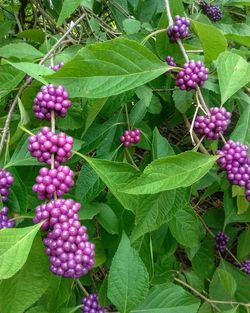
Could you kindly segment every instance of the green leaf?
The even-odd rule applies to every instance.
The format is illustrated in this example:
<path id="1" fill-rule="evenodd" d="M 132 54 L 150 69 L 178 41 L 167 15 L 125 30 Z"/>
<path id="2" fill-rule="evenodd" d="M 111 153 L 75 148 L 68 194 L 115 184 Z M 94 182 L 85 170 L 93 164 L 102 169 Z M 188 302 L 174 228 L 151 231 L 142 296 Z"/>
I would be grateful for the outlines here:
<path id="1" fill-rule="evenodd" d="M 119 221 L 116 215 L 112 209 L 111 207 L 104 203 L 96 203 L 96 206 L 100 208 L 102 208 L 96 217 L 96 218 L 98 221 L 107 232 L 111 234 L 119 234 Z"/>
<path id="2" fill-rule="evenodd" d="M 152 194 L 173 189 L 190 186 L 204 176 L 211 168 L 218 157 L 203 155 L 203 154 L 191 151 L 187 151 L 178 155 L 162 158 L 154 161 L 146 167 L 143 173 L 140 177 L 136 178 L 124 188 L 121 191 L 128 194 Z"/>
<path id="3" fill-rule="evenodd" d="M 132 166 L 128 164 L 123 163 L 97 159 L 87 157 L 83 156 L 84 158 L 94 170 L 97 174 L 102 180 L 119 202 L 128 210 L 135 211 L 136 206 L 133 197 L 124 194 L 119 191 L 119 189 L 127 185 L 130 180 L 138 175 L 138 171 Z"/>
<path id="4" fill-rule="evenodd" d="M 210 62 L 214 60 L 216 60 L 220 53 L 224 52 L 227 48 L 227 41 L 222 32 L 216 27 L 211 25 L 198 22 L 194 20 L 192 20 L 192 25 L 200 40 L 203 48 L 204 49 L 205 59 L 206 62 Z"/>
<path id="5" fill-rule="evenodd" d="M 17 36 L 19 38 L 26 38 L 39 43 L 43 43 L 43 42 L 45 39 L 45 33 L 40 29 L 29 29 L 18 33 Z"/>
<path id="6" fill-rule="evenodd" d="M 165 283 L 167 284 L 157 285 L 151 289 L 146 299 L 142 303 L 139 307 L 131 311 L 131 313 L 196 313 L 200 305 L 200 301 L 181 287 L 170 283 Z"/>
<path id="7" fill-rule="evenodd" d="M 250 82 L 250 65 L 240 56 L 236 54 L 229 52 L 224 52 L 219 56 L 218 61 L 217 70 L 220 88 L 221 94 L 221 103 L 223 104 L 233 95 L 240 89 Z"/>
<path id="8" fill-rule="evenodd" d="M 153 160 L 159 159 L 159 158 L 167 156 L 174 155 L 175 154 L 171 146 L 165 137 L 162 136 L 159 132 L 157 128 L 155 128 L 153 132 L 152 149 L 152 156 Z"/>
<path id="9" fill-rule="evenodd" d="M 68 279 L 59 276 L 51 275 L 50 283 L 45 295 L 46 295 L 47 302 L 46 300 L 47 305 L 47 309 L 49 313 L 52 313 L 57 312 L 58 308 L 68 301 L 71 295 L 72 291 L 72 283 L 73 282 Z"/>
<path id="10" fill-rule="evenodd" d="M 172 234 L 175 239 L 181 244 L 185 246 L 190 248 L 198 246 L 201 239 L 200 223 L 193 210 L 191 206 L 187 206 L 177 211 L 175 215 L 171 220 L 169 223 L 169 227 Z"/>
<path id="11" fill-rule="evenodd" d="M 152 89 L 147 86 L 139 86 L 141 87 L 137 88 L 135 92 L 138 98 L 143 101 L 144 105 L 147 107 L 149 106 L 153 95 L 152 90 Z"/>
<path id="12" fill-rule="evenodd" d="M 88 203 L 78 212 L 79 218 L 83 220 L 94 219 L 92 218 L 98 214 L 101 211 L 102 207 L 98 205 L 100 204 L 98 202 L 94 202 L 90 204 Z"/>
<path id="13" fill-rule="evenodd" d="M 40 224 L 24 228 L 4 229 L 0 230 L 0 279 L 6 279 L 12 276 L 23 266 L 26 261 L 28 256 L 34 239 L 36 235 L 40 228 Z"/>
<path id="14" fill-rule="evenodd" d="M 193 96 L 191 92 L 190 91 L 176 90 L 173 93 L 173 99 L 176 107 L 178 111 L 182 112 L 180 113 L 184 113 L 191 107 L 193 100 Z"/>
<path id="15" fill-rule="evenodd" d="M 54 71 L 50 69 L 43 65 L 25 62 L 19 63 L 15 63 L 9 62 L 11 65 L 19 70 L 20 70 L 39 81 L 44 84 L 47 84 L 45 79 L 42 77 L 40 76 L 46 75 L 50 75 L 54 73 Z"/>
<path id="16" fill-rule="evenodd" d="M 4 97 L 10 93 L 21 81 L 24 77 L 26 75 L 18 70 L 17 70 L 8 64 L 5 64 L 0 66 L 0 100 L 3 96 Z"/>
<path id="17" fill-rule="evenodd" d="M 119 38 L 107 41 L 90 45 L 80 50 L 74 59 L 66 64 L 60 71 L 49 77 L 46 77 L 47 81 L 57 84 L 62 84 L 69 92 L 72 97 L 100 98 L 118 94 L 142 85 L 156 78 L 168 70 L 169 68 L 166 64 L 162 62 L 149 50 L 138 43 L 124 38 Z"/>
<path id="18" fill-rule="evenodd" d="M 231 137 L 231 139 L 235 141 L 239 141 L 242 143 L 247 144 L 250 149 L 250 106 L 248 105 L 247 105 L 240 117 L 234 130 L 230 137 Z"/>
<path id="19" fill-rule="evenodd" d="M 93 242 L 95 245 L 95 261 L 94 268 L 97 268 L 101 266 L 106 260 L 106 256 L 103 242 L 95 240 L 93 240 Z"/>
<path id="20" fill-rule="evenodd" d="M 121 313 L 125 313 L 129 312 L 137 306 L 145 297 L 148 291 L 149 278 L 147 271 L 136 250 L 131 247 L 130 242 L 128 238 L 125 233 L 123 235 L 117 251 L 113 259 L 110 270 L 108 281 L 108 297 Z"/>
<path id="21" fill-rule="evenodd" d="M 35 59 L 40 58 L 44 55 L 42 53 L 33 47 L 33 46 L 23 42 L 24 43 L 14 43 L 6 45 L 0 48 L 0 56 L 6 58 L 14 57 L 15 58 L 25 60 L 31 60 Z"/>
<path id="22" fill-rule="evenodd" d="M 125 19 L 123 22 L 123 28 L 125 32 L 129 35 L 130 34 L 134 34 L 139 32 L 141 27 L 141 22 L 137 20 L 133 19 Z"/>
<path id="23" fill-rule="evenodd" d="M 63 3 L 61 11 L 57 21 L 57 27 L 61 25 L 67 17 L 68 18 L 80 5 L 82 1 L 83 0 L 64 0 Z"/>
<path id="24" fill-rule="evenodd" d="M 250 26 L 246 24 L 240 23 L 235 23 L 231 24 L 220 24 L 218 25 L 225 35 L 226 38 L 233 41 L 246 46 L 249 47 L 250 47 Z"/>
<path id="25" fill-rule="evenodd" d="M 22 313 L 40 298 L 49 286 L 49 281 L 51 276 L 51 272 L 49 270 L 48 258 L 44 252 L 44 248 L 40 238 L 37 238 L 34 242 L 30 253 L 26 263 L 14 276 L 9 279 L 2 282 L 0 286 L 0 311 L 6 313 Z M 13 254 L 12 266 L 15 266 L 15 262 L 19 259 L 17 254 Z M 24 250 L 23 253 L 27 247 L 23 246 L 19 248 Z M 33 311 L 36 312 L 40 312 L 44 313 L 46 311 Z M 40 225 L 36 225 L 36 227 Z"/>
<path id="26" fill-rule="evenodd" d="M 182 208 L 188 203 L 189 199 L 189 193 L 184 189 L 179 189 L 162 192 L 157 194 L 149 195 L 144 196 L 139 202 L 138 200 L 138 205 L 136 209 L 136 213 L 135 226 L 131 235 L 131 239 L 133 242 L 141 236 L 148 232 L 153 231 L 157 229 L 163 224 L 169 221 L 174 217 L 175 213 L 179 210 L 182 212 Z"/>
<path id="27" fill-rule="evenodd" d="M 83 115 L 83 111 L 79 103 L 74 103 L 73 104 L 69 109 L 65 118 L 61 119 L 57 119 L 57 127 L 63 130 L 73 130 L 77 129 L 82 128 L 84 121 Z"/>
<path id="28" fill-rule="evenodd" d="M 223 4 L 226 6 L 241 5 L 250 6 L 250 1 L 236 0 L 226 0 Z"/>
<path id="29" fill-rule="evenodd" d="M 90 127 L 101 110 L 105 104 L 107 100 L 107 98 L 102 98 L 98 99 L 89 99 L 86 104 L 84 108 L 85 122 L 84 132 L 85 131 Z"/>
<path id="30" fill-rule="evenodd" d="M 5 168 L 8 168 L 14 166 L 25 166 L 40 165 L 40 163 L 36 160 L 37 159 L 32 157 L 27 149 L 28 141 L 28 136 L 25 134 L 22 139 L 17 146 L 14 152 L 9 161 L 5 166 Z"/>
<path id="31" fill-rule="evenodd" d="M 250 230 L 249 228 L 245 230 L 241 233 L 241 234 L 238 240 L 237 249 L 237 255 L 238 259 L 242 261 L 247 258 L 250 254 L 250 244 L 249 246 L 250 238 Z"/>

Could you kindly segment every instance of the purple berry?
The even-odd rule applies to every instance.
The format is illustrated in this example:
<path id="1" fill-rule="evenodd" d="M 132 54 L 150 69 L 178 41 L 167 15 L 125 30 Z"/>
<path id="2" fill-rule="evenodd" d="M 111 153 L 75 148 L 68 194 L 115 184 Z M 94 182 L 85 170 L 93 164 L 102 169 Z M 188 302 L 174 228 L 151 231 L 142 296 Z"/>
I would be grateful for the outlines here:
<path id="1" fill-rule="evenodd" d="M 179 39 L 183 39 L 187 37 L 188 37 L 189 33 L 190 20 L 184 17 L 181 17 L 177 15 L 178 16 L 175 16 L 173 25 L 170 26 L 167 31 L 169 38 L 171 42 L 175 42 Z"/>
<path id="2" fill-rule="evenodd" d="M 245 260 L 242 264 L 242 270 L 248 275 L 250 275 L 250 258 L 249 260 Z"/>
<path id="3" fill-rule="evenodd" d="M 135 144 L 139 142 L 140 141 L 140 137 L 141 131 L 138 129 L 134 130 L 126 130 L 122 136 L 121 135 L 120 140 L 123 144 L 123 146 L 127 148 L 128 147 L 132 144 L 135 143 Z"/>
<path id="4" fill-rule="evenodd" d="M 53 66 L 49 66 L 49 68 L 56 72 L 57 71 L 64 65 L 64 62 L 63 61 Z"/>
<path id="5" fill-rule="evenodd" d="M 51 111 L 54 110 L 56 115 L 61 117 L 65 117 L 68 110 L 71 105 L 71 101 L 69 100 L 69 96 L 67 92 L 64 88 L 64 87 L 60 85 L 56 87 L 52 84 L 47 85 L 49 86 L 42 86 L 39 93 L 37 95 L 34 100 L 34 104 L 33 108 L 35 115 L 37 119 L 41 119 L 50 120 L 51 116 Z"/>
<path id="6" fill-rule="evenodd" d="M 105 313 L 106 311 L 105 309 L 100 306 L 98 296 L 97 294 L 91 294 L 88 296 L 83 298 L 82 301 L 83 305 L 82 309 L 83 313 Z"/>
<path id="7" fill-rule="evenodd" d="M 11 228 L 15 226 L 15 221 L 13 220 L 8 219 L 8 213 L 9 209 L 7 207 L 3 207 L 1 211 L 0 212 L 0 229 L 9 228 Z"/>
<path id="8" fill-rule="evenodd" d="M 200 4 L 203 11 L 209 18 L 211 20 L 214 22 L 221 20 L 223 16 L 222 12 L 219 6 L 217 5 L 212 4 L 208 4 L 204 1 L 202 1 L 201 4 Z"/>
<path id="9" fill-rule="evenodd" d="M 194 89 L 198 86 L 203 86 L 208 77 L 209 70 L 207 69 L 201 61 L 196 61 L 192 60 L 184 64 L 183 69 L 177 74 L 176 79 L 176 85 L 182 90 L 187 90 Z"/>
<path id="10" fill-rule="evenodd" d="M 174 58 L 170 56 L 167 56 L 165 60 L 168 65 L 171 66 L 176 67 L 176 63 L 174 62 Z"/>
<path id="11" fill-rule="evenodd" d="M 51 155 L 54 154 L 55 162 L 56 169 L 59 165 L 59 164 L 64 162 L 71 157 L 71 153 L 73 146 L 74 141 L 72 137 L 66 135 L 65 133 L 61 132 L 58 134 L 51 132 L 50 128 L 44 126 L 39 134 L 31 136 L 30 135 L 29 140 L 28 149 L 33 157 L 36 157 L 39 162 L 43 163 L 51 164 Z"/>
<path id="12" fill-rule="evenodd" d="M 32 187 L 33 191 L 38 193 L 38 198 L 41 200 L 52 198 L 55 193 L 59 197 L 63 196 L 65 193 L 69 192 L 70 188 L 75 184 L 73 179 L 74 173 L 68 166 L 60 166 L 55 169 L 41 168 L 39 172 L 39 176 L 36 177 L 36 184 Z"/>
<path id="13" fill-rule="evenodd" d="M 10 172 L 7 171 L 1 168 L 0 169 L 0 200 L 2 200 L 2 202 L 6 202 L 9 194 L 9 190 L 12 185 L 14 181 L 14 179 Z"/>
<path id="14" fill-rule="evenodd" d="M 195 120 L 194 129 L 195 127 L 196 132 L 202 136 L 205 136 L 207 139 L 214 140 L 218 139 L 220 135 L 221 134 L 226 130 L 231 121 L 231 113 L 227 111 L 223 108 L 214 107 L 214 108 L 209 109 L 210 116 L 197 116 Z"/>
<path id="15" fill-rule="evenodd" d="M 225 251 L 226 247 L 227 244 L 230 238 L 225 233 L 221 231 L 219 231 L 216 235 L 215 239 L 216 241 L 216 246 L 217 250 L 221 252 L 221 253 Z"/>

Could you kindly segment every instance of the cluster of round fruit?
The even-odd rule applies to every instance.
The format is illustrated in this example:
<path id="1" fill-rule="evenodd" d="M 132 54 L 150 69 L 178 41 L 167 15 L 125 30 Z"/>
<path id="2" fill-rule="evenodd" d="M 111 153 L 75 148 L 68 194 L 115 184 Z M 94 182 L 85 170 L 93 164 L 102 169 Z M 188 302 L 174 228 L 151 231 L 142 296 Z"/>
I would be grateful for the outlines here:
<path id="1" fill-rule="evenodd" d="M 209 115 L 207 116 L 197 116 L 195 120 L 194 127 L 197 133 L 201 135 L 206 137 L 208 139 L 215 140 L 219 138 L 220 134 L 222 134 L 227 128 L 231 121 L 231 113 L 226 111 L 226 110 L 227 109 L 223 108 L 214 107 L 209 109 Z"/>
<path id="2" fill-rule="evenodd" d="M 8 198 L 9 193 L 9 189 L 10 189 L 14 181 L 14 179 L 10 172 L 7 171 L 1 168 L 0 169 L 0 199 L 2 202 L 6 202 Z"/>
<path id="3" fill-rule="evenodd" d="M 46 249 L 46 253 L 49 257 L 51 270 L 54 274 L 70 278 L 78 278 L 86 274 L 94 266 L 94 252 L 95 248 L 94 244 L 88 241 L 87 227 L 81 225 L 77 214 L 81 206 L 80 204 L 71 199 L 57 199 L 41 205 L 36 208 L 36 214 L 34 218 L 34 223 L 44 222 L 41 227 L 43 231 L 49 232 L 44 240 L 44 242 Z"/>
<path id="4" fill-rule="evenodd" d="M 248 156 L 248 146 L 244 145 L 239 142 L 234 142 L 233 140 L 229 140 L 223 147 L 222 149 L 217 151 L 217 155 L 220 156 L 218 163 L 221 169 L 226 170 L 228 179 L 233 185 L 245 186 L 245 192 L 247 200 L 250 202 L 250 159 Z"/>
<path id="5" fill-rule="evenodd" d="M 70 106 L 71 106 L 71 102 L 69 98 L 68 92 L 64 89 L 64 87 L 60 85 L 56 87 L 52 84 L 47 85 L 49 86 L 42 86 L 39 93 L 36 96 L 34 100 L 34 104 L 33 108 L 36 118 L 41 119 L 50 120 L 51 116 L 51 111 L 54 111 L 56 115 L 60 116 L 61 117 L 65 117 Z"/>
<path id="6" fill-rule="evenodd" d="M 105 309 L 100 306 L 98 296 L 97 294 L 90 294 L 90 295 L 83 298 L 82 301 L 83 306 L 82 309 L 83 313 L 105 313 L 106 311 Z"/>
<path id="7" fill-rule="evenodd" d="M 190 20 L 184 17 L 178 15 L 176 16 L 175 16 L 173 25 L 169 26 L 169 27 L 167 31 L 169 38 L 171 42 L 175 42 L 179 39 L 183 39 L 187 37 L 188 37 L 189 33 Z"/>
<path id="8" fill-rule="evenodd" d="M 9 210 L 6 206 L 2 208 L 0 212 L 0 229 L 9 228 L 11 228 L 15 226 L 15 222 L 14 220 L 10 220 L 8 217 L 8 212 Z"/>
<path id="9" fill-rule="evenodd" d="M 208 77 L 209 70 L 207 69 L 201 61 L 197 61 L 191 60 L 190 61 L 184 64 L 183 69 L 179 72 L 178 73 L 176 77 L 176 86 L 177 86 L 182 90 L 187 90 L 194 89 L 198 86 L 203 86 Z"/>
<path id="10" fill-rule="evenodd" d="M 44 167 L 40 169 L 39 174 L 36 178 L 36 183 L 33 187 L 33 191 L 38 193 L 38 197 L 40 200 L 51 199 L 55 193 L 57 197 L 60 197 L 67 193 L 74 184 L 73 176 L 74 178 L 74 172 L 67 166 L 60 166 L 56 169 L 49 169 Z"/>
<path id="11" fill-rule="evenodd" d="M 29 142 L 28 149 L 33 157 L 36 157 L 39 162 L 44 163 L 51 165 L 51 157 L 54 153 L 55 168 L 57 168 L 60 163 L 67 161 L 70 157 L 74 142 L 72 137 L 66 135 L 65 133 L 61 132 L 57 134 L 51 131 L 49 127 L 43 127 L 41 131 L 37 134 L 29 137 Z"/>
<path id="12" fill-rule="evenodd" d="M 135 143 L 135 144 L 139 142 L 140 141 L 140 137 L 141 133 L 139 129 L 134 129 L 136 130 L 126 130 L 122 136 L 121 135 L 120 140 L 123 144 L 123 146 L 127 148 L 128 147 L 132 144 Z"/>
<path id="13" fill-rule="evenodd" d="M 246 274 L 250 275 L 250 259 L 248 260 L 244 260 L 246 261 L 242 262 L 242 269 Z"/>
<path id="14" fill-rule="evenodd" d="M 176 65 L 176 64 L 173 57 L 171 56 L 167 56 L 165 60 L 168 65 L 171 66 L 175 67 Z"/>
<path id="15" fill-rule="evenodd" d="M 228 243 L 230 238 L 229 237 L 229 236 L 224 233 L 225 232 L 219 231 L 216 235 L 215 239 L 216 241 L 216 247 L 218 251 L 223 252 L 225 251 L 227 244 Z"/>
<path id="16" fill-rule="evenodd" d="M 49 66 L 50 69 L 54 71 L 58 71 L 64 64 L 63 60 L 62 62 L 59 63 L 55 65 L 51 66 Z"/>
<path id="17" fill-rule="evenodd" d="M 221 20 L 223 16 L 222 12 L 219 6 L 214 4 L 208 4 L 204 1 L 200 1 L 200 5 L 203 11 L 209 18 L 211 20 L 215 22 Z"/>

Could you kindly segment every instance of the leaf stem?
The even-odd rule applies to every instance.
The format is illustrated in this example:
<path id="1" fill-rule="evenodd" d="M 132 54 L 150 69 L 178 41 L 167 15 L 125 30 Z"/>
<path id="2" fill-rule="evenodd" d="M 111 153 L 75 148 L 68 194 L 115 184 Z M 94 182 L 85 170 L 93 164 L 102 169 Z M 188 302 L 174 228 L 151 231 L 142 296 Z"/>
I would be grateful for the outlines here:
<path id="1" fill-rule="evenodd" d="M 135 163 L 128 149 L 126 148 L 125 147 L 125 151 L 129 159 L 136 170 L 140 171 L 136 164 Z"/>
<path id="2" fill-rule="evenodd" d="M 163 28 L 165 29 L 159 29 L 155 31 L 154 31 L 145 37 L 141 42 L 142 45 L 146 45 L 144 44 L 151 38 L 160 33 L 167 32 L 167 29 Z"/>
<path id="3" fill-rule="evenodd" d="M 83 292 L 85 296 L 89 296 L 89 294 L 85 288 L 82 284 L 79 279 L 76 279 L 76 281 L 78 285 Z"/>

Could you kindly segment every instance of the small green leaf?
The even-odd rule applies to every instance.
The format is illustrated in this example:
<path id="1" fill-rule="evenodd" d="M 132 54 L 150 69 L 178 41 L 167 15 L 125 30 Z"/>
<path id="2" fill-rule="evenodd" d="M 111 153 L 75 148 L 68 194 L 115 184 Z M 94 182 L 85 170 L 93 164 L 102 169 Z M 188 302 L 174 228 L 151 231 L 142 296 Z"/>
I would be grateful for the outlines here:
<path id="1" fill-rule="evenodd" d="M 173 93 L 173 99 L 176 107 L 181 113 L 185 113 L 191 106 L 193 101 L 193 96 L 191 92 L 190 91 L 176 90 Z"/>
<path id="2" fill-rule="evenodd" d="M 96 203 L 96 206 L 100 208 L 101 208 L 100 211 L 96 217 L 98 221 L 107 232 L 111 234 L 119 234 L 119 222 L 117 217 L 111 207 L 104 203 Z"/>
<path id="3" fill-rule="evenodd" d="M 43 42 L 45 39 L 45 33 L 40 29 L 29 29 L 18 33 L 17 36 L 19 38 L 26 38 L 36 42 L 43 43 Z"/>
<path id="4" fill-rule="evenodd" d="M 231 137 L 231 139 L 235 141 L 239 141 L 242 143 L 247 144 L 250 148 L 250 107 L 248 104 L 244 110 L 240 117 L 234 130 L 230 137 Z"/>
<path id="5" fill-rule="evenodd" d="M 161 61 L 148 49 L 134 41 L 123 38 L 119 38 L 111 40 L 93 44 L 81 49 L 73 60 L 64 65 L 57 73 L 46 78 L 47 81 L 57 84 L 62 84 L 68 91 L 72 97 L 102 98 L 121 93 L 140 86 L 156 78 L 165 72 L 170 68 L 165 63 Z"/>
<path id="6" fill-rule="evenodd" d="M 221 94 L 221 103 L 223 104 L 233 95 L 240 89 L 246 85 L 250 82 L 250 65 L 240 56 L 231 52 L 224 52 L 219 56 L 218 61 L 217 70 L 220 88 Z"/>
<path id="7" fill-rule="evenodd" d="M 80 5 L 82 1 L 83 0 L 64 0 L 63 3 L 61 11 L 57 21 L 57 27 L 61 25 L 67 17 L 68 18 Z"/>
<path id="8" fill-rule="evenodd" d="M 0 48 L 0 56 L 5 58 L 9 58 L 12 57 L 24 60 L 31 60 L 35 59 L 40 58 L 44 55 L 42 53 L 33 47 L 33 46 L 23 42 L 24 43 L 12 43 L 4 46 Z"/>
<path id="9" fill-rule="evenodd" d="M 26 261 L 28 256 L 34 239 L 36 235 L 40 228 L 40 224 L 24 228 L 4 229 L 0 230 L 0 279 L 6 279 L 11 277 L 23 266 Z"/>
<path id="10" fill-rule="evenodd" d="M 181 287 L 170 283 L 165 283 L 167 284 L 157 285 L 152 288 L 149 293 L 145 300 L 135 309 L 130 312 L 132 313 L 196 313 L 200 305 L 200 301 Z"/>
<path id="11" fill-rule="evenodd" d="M 138 33 L 141 27 L 141 22 L 137 20 L 133 19 L 125 19 L 123 22 L 123 28 L 125 32 L 129 35 L 129 34 L 133 34 Z"/>
<path id="12" fill-rule="evenodd" d="M 162 136 L 159 132 L 157 128 L 155 128 L 153 132 L 152 149 L 152 155 L 153 161 L 162 157 L 174 155 L 175 154 L 172 147 L 171 146 L 165 137 Z"/>
<path id="13" fill-rule="evenodd" d="M 131 247 L 130 242 L 128 238 L 125 233 L 123 235 L 117 251 L 114 257 L 111 265 L 110 270 L 108 281 L 108 297 L 121 313 L 128 313 L 138 305 L 145 297 L 148 291 L 149 278 L 147 271 L 136 250 Z"/>
<path id="14" fill-rule="evenodd" d="M 203 154 L 191 151 L 187 151 L 178 155 L 162 158 L 154 161 L 146 167 L 143 173 L 140 177 L 136 178 L 123 189 L 121 191 L 128 194 L 152 194 L 173 189 L 190 186 L 201 178 L 209 171 L 216 161 L 217 157 L 204 155 Z"/>
<path id="15" fill-rule="evenodd" d="M 241 234 L 238 240 L 237 249 L 237 255 L 238 259 L 242 261 L 247 258 L 250 254 L 250 244 L 249 246 L 250 240 L 250 230 L 249 228 L 245 230 L 241 233 Z"/>

